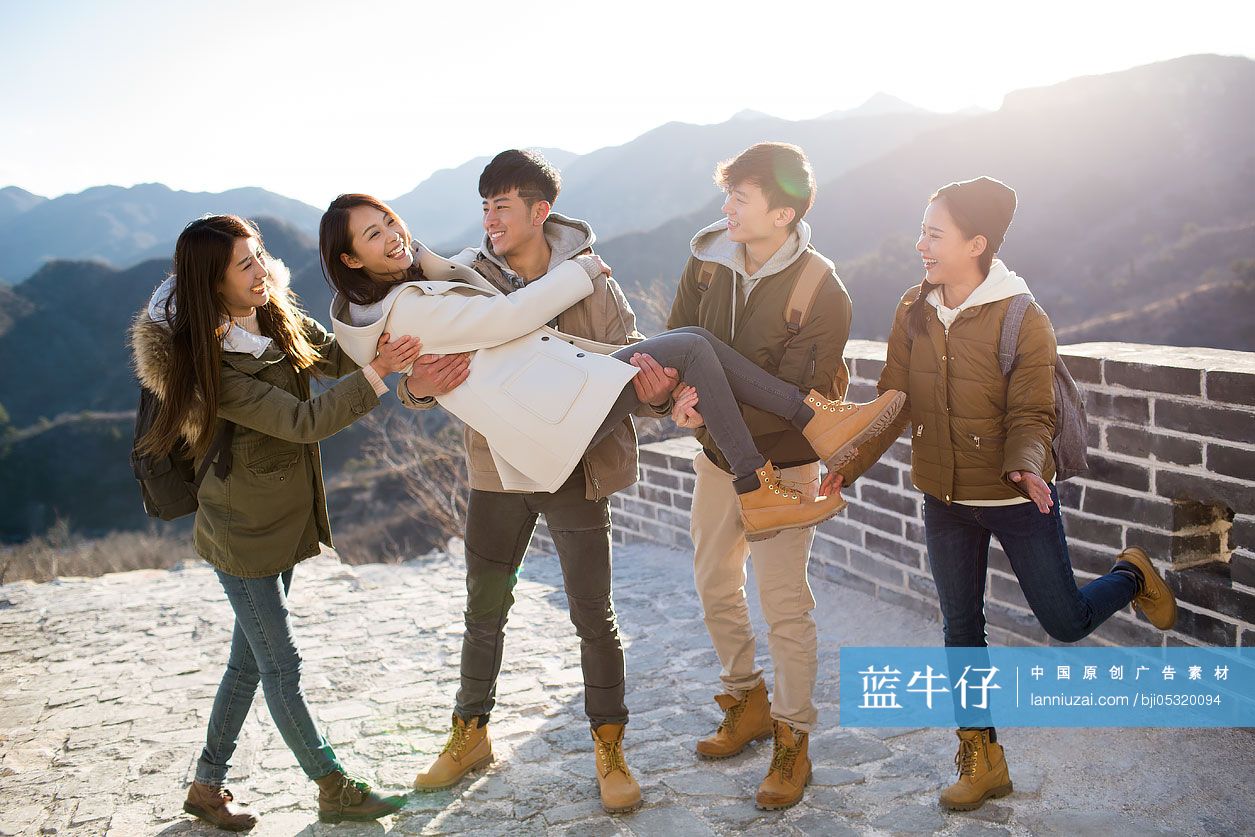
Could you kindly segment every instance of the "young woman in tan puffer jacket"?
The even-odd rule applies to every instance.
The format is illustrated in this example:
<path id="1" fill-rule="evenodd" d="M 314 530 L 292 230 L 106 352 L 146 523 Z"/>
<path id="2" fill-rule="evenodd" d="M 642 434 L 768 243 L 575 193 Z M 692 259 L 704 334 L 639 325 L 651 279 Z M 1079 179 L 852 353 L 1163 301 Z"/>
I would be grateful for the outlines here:
<path id="1" fill-rule="evenodd" d="M 896 312 L 878 388 L 904 390 L 909 398 L 898 419 L 898 433 L 910 423 L 913 484 L 923 492 L 927 553 L 942 612 L 946 647 L 986 647 L 984 595 L 991 536 L 997 536 L 1034 614 L 1051 637 L 1064 642 L 1077 642 L 1131 602 L 1164 631 L 1175 623 L 1176 600 L 1144 551 L 1135 547 L 1122 551 L 1110 572 L 1077 589 L 1053 480 L 1055 469 L 1051 446 L 1055 417 L 1053 374 L 1056 357 L 1055 333 L 1045 312 L 1033 302 L 1025 313 L 1011 373 L 1002 375 L 998 354 L 1003 319 L 1013 297 L 1030 292 L 1025 282 L 993 256 L 1002 244 L 1017 204 L 1014 191 L 999 181 L 984 177 L 945 186 L 929 198 L 917 244 L 925 272 L 924 282 L 906 291 Z M 960 717 L 958 764 L 959 779 L 940 794 L 943 807 L 967 811 L 1012 790 L 1005 757 L 987 717 L 967 712 Z M 840 471 L 829 475 L 820 491 L 831 494 L 869 468 L 898 435 L 891 430 Z"/>

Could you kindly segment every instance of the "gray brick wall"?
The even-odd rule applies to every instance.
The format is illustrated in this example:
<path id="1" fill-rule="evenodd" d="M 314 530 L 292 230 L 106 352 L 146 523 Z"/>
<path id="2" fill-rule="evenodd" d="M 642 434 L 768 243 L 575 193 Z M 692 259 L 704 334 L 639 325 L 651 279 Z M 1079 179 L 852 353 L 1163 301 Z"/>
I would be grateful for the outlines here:
<path id="1" fill-rule="evenodd" d="M 1059 349 L 1085 395 L 1090 424 L 1090 474 L 1058 485 L 1073 564 L 1081 583 L 1107 571 L 1120 549 L 1137 544 L 1148 551 L 1179 596 L 1178 627 L 1164 635 L 1127 608 L 1084 641 L 1093 644 L 1255 646 L 1255 353 L 1093 342 Z M 925 554 L 920 493 L 910 484 L 910 445 L 905 436 L 847 493 L 848 511 L 820 527 L 812 553 L 811 572 L 940 620 Z M 641 447 L 641 482 L 612 498 L 616 542 L 645 539 L 691 549 L 688 520 L 693 482 L 692 459 L 699 448 L 691 438 L 676 438 Z M 998 644 L 1053 644 L 1030 612 L 1007 560 L 994 542 L 987 582 L 987 616 L 991 641 Z M 870 400 L 884 361 L 885 343 L 851 340 L 846 352 L 852 375 L 851 398 Z M 542 525 L 535 547 L 552 549 Z"/>

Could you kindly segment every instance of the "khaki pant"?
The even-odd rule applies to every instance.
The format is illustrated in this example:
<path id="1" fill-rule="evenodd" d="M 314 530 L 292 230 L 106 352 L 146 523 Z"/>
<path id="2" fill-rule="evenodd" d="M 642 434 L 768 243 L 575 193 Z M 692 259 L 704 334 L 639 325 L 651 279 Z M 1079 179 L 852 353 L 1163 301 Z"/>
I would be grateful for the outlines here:
<path id="1" fill-rule="evenodd" d="M 703 608 L 705 623 L 722 666 L 721 680 L 724 691 L 738 699 L 762 680 L 762 670 L 755 666 L 755 642 L 745 591 L 747 557 L 752 559 L 762 610 L 768 626 L 768 644 L 774 668 L 775 686 L 772 696 L 772 717 L 809 733 L 816 721 L 817 711 L 812 700 L 817 673 L 817 630 L 812 614 L 815 602 L 806 576 L 814 528 L 786 531 L 751 546 L 745 539 L 732 479 L 699 451 L 694 461 L 696 476 L 691 517 L 696 587 Z M 781 478 L 814 497 L 819 485 L 819 463 L 782 469 Z"/>

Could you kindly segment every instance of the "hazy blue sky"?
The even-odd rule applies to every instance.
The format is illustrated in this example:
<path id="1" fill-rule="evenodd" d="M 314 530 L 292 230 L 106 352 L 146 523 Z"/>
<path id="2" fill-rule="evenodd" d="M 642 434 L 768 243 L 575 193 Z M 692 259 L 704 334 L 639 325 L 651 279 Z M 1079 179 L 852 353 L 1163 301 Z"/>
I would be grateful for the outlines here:
<path id="1" fill-rule="evenodd" d="M 392 198 L 409 190 L 433 171 L 511 146 L 557 146 L 577 152 L 623 143 L 666 121 L 719 122 L 745 107 L 796 120 L 855 106 L 879 90 L 931 109 L 996 108 L 1007 91 L 1199 52 L 1255 55 L 1255 2 L 972 2 L 752 3 L 620 2 L 268 2 L 43 2 L 0 0 L 0 186 L 13 184 L 50 197 L 104 183 L 162 182 L 177 188 L 214 191 L 254 184 L 322 206 L 339 191 L 362 190 Z"/>

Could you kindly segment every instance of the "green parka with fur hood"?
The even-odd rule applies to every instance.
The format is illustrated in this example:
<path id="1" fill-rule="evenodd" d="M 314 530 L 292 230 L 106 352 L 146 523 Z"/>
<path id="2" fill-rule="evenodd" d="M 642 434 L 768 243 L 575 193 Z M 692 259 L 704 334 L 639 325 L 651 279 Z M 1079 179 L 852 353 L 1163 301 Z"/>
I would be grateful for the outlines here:
<path id="1" fill-rule="evenodd" d="M 231 447 L 233 466 L 227 479 L 219 480 L 211 467 L 198 492 L 199 507 L 194 523 L 194 547 L 200 556 L 220 570 L 234 576 L 250 578 L 279 574 L 320 551 L 319 543 L 332 545 L 318 443 L 346 427 L 379 404 L 374 388 L 321 325 L 306 316 L 304 323 L 308 339 L 320 357 L 314 368 L 322 376 L 342 379 L 316 396 L 311 393 L 310 370 L 297 371 L 275 345 L 234 325 L 224 337 L 218 417 L 237 425 Z M 135 317 L 130 334 L 135 371 L 141 383 L 160 398 L 165 394 L 171 347 L 170 332 L 165 320 L 164 303 L 174 287 L 172 278 L 158 289 L 148 307 Z M 192 423 L 183 428 L 184 438 L 193 438 L 198 428 Z M 287 271 L 272 264 L 272 274 Z"/>

